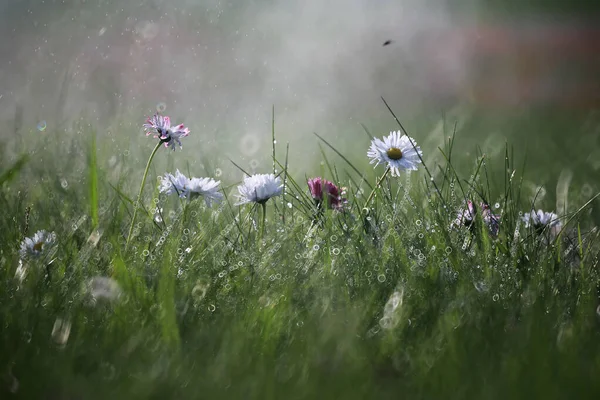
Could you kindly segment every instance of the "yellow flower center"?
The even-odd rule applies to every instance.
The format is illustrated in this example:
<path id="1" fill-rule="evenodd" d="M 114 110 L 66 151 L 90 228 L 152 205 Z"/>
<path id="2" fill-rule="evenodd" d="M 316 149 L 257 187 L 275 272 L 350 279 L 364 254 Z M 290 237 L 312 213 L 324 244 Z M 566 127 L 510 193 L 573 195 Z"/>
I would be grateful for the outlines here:
<path id="1" fill-rule="evenodd" d="M 35 243 L 33 247 L 33 250 L 40 252 L 41 252 L 43 248 L 44 242 L 40 241 L 40 242 Z"/>
<path id="2" fill-rule="evenodd" d="M 399 148 L 393 147 L 388 150 L 387 151 L 387 155 L 390 159 L 394 160 L 398 160 L 402 158 L 403 155 L 401 150 Z"/>

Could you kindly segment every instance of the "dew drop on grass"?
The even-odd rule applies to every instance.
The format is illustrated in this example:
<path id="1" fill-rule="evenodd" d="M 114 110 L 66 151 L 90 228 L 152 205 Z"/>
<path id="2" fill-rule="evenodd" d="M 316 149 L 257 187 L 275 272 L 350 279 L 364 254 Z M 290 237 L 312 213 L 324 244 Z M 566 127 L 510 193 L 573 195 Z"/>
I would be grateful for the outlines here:
<path id="1" fill-rule="evenodd" d="M 474 285 L 475 288 L 478 292 L 482 293 L 487 291 L 487 287 L 485 283 L 483 282 L 475 282 Z"/>
<path id="2" fill-rule="evenodd" d="M 208 306 L 208 310 L 212 312 L 214 312 L 216 310 L 216 306 L 213 304 L 212 304 Z"/>
<path id="3" fill-rule="evenodd" d="M 162 102 L 159 102 L 156 106 L 156 111 L 160 113 L 165 112 L 167 107 L 166 103 Z"/>
<path id="4" fill-rule="evenodd" d="M 422 221 L 420 220 L 416 220 L 416 222 L 415 222 L 417 226 L 421 226 L 422 225 Z"/>
<path id="5" fill-rule="evenodd" d="M 492 298 L 493 301 L 496 302 L 499 300 L 499 296 L 498 294 L 494 294 Z"/>
<path id="6" fill-rule="evenodd" d="M 290 210 L 292 208 L 292 204 L 293 203 L 289 202 L 288 201 L 287 206 Z"/>
<path id="7" fill-rule="evenodd" d="M 47 124 L 45 120 L 43 120 L 37 123 L 36 129 L 41 132 L 44 132 L 46 129 L 47 128 Z"/>
<path id="8" fill-rule="evenodd" d="M 588 183 L 586 183 L 582 186 L 581 193 L 584 198 L 588 198 L 592 196 L 593 194 L 593 190 L 592 186 Z"/>
<path id="9" fill-rule="evenodd" d="M 216 176 L 214 177 L 220 177 L 222 174 L 222 170 L 220 168 L 216 168 L 215 171 L 214 175 Z"/>
<path id="10" fill-rule="evenodd" d="M 145 258 L 146 257 L 150 254 L 149 250 L 145 249 L 147 250 L 143 250 L 142 254 Z"/>
<path id="11" fill-rule="evenodd" d="M 63 189 L 67 189 L 69 185 L 68 186 L 68 182 L 67 180 L 63 178 L 61 181 L 61 186 Z"/>
<path id="12" fill-rule="evenodd" d="M 449 245 L 445 250 L 446 254 L 450 254 L 452 253 L 452 249 Z"/>
<path id="13" fill-rule="evenodd" d="M 320 249 L 319 245 L 314 245 L 313 248 L 314 251 L 318 251 Z"/>
<path id="14" fill-rule="evenodd" d="M 189 235 L 190 231 L 190 230 L 186 228 L 186 229 L 183 230 L 183 234 L 185 235 Z"/>
<path id="15" fill-rule="evenodd" d="M 339 255 L 340 253 L 340 249 L 338 248 L 333 248 L 332 250 L 332 254 L 335 255 Z"/>
<path id="16" fill-rule="evenodd" d="M 366 271 L 365 274 L 366 277 L 370 277 L 372 276 L 372 272 L 370 271 Z"/>
<path id="17" fill-rule="evenodd" d="M 386 280 L 386 276 L 384 274 L 380 274 L 379 276 L 378 274 L 377 280 L 381 283 L 385 282 Z"/>

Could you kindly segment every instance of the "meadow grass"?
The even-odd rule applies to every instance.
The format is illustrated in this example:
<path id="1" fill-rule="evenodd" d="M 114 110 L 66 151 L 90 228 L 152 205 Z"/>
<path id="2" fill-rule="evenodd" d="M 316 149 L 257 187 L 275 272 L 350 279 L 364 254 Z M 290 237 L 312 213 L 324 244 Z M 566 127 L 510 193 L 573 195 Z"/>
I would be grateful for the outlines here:
<path id="1" fill-rule="evenodd" d="M 272 167 L 285 183 L 285 195 L 268 200 L 264 235 L 260 236 L 261 206 L 234 206 L 235 179 L 223 180 L 224 202 L 209 209 L 202 199 L 189 201 L 158 194 L 156 177 L 185 165 L 186 142 L 182 154 L 158 150 L 139 204 L 135 199 L 144 164 L 155 142 L 148 138 L 142 150 L 132 147 L 115 153 L 114 135 L 98 135 L 90 125 L 77 125 L 72 136 L 46 135 L 28 147 L 25 135 L 1 162 L 0 271 L 0 392 L 3 398 L 93 399 L 120 398 L 425 398 L 598 398 L 600 387 L 600 310 L 598 306 L 598 233 L 593 216 L 595 196 L 560 211 L 564 226 L 559 236 L 526 228 L 520 219 L 533 205 L 523 193 L 523 169 L 508 143 L 494 160 L 480 152 L 468 157 L 455 154 L 453 124 L 448 124 L 441 149 L 424 148 L 425 153 L 437 152 L 442 161 L 396 179 L 367 164 L 363 149 L 351 154 L 339 150 L 336 143 L 317 134 L 314 139 L 321 144 L 321 175 L 346 188 L 347 206 L 344 212 L 316 208 L 297 166 L 289 165 L 289 146 L 263 150 L 272 155 Z M 491 235 L 480 215 L 469 228 L 452 224 L 466 199 L 486 202 L 501 219 L 498 236 Z M 19 244 L 40 228 L 57 233 L 57 245 L 39 258 L 20 261 Z M 110 277 L 119 285 L 94 293 L 92 278 Z M 213 176 L 213 169 L 194 166 L 194 175 Z M 136 205 L 138 217 L 129 231 Z M 19 278 L 18 269 L 26 268 L 26 277 Z M 502 165 L 500 169 L 487 166 L 493 161 Z M 276 128 L 267 134 L 276 139 Z"/>

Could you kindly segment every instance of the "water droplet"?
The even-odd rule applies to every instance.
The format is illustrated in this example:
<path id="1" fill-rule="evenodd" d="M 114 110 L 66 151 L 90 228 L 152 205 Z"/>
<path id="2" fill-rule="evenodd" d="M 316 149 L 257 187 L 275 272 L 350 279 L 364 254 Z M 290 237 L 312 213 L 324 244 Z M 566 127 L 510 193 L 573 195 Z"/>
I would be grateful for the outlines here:
<path id="1" fill-rule="evenodd" d="M 500 204 L 499 203 L 495 203 L 494 206 L 495 209 L 499 209 L 500 208 Z"/>
<path id="2" fill-rule="evenodd" d="M 450 254 L 452 253 L 452 249 L 449 245 L 445 250 L 446 254 Z"/>
<path id="3" fill-rule="evenodd" d="M 257 135 L 251 134 L 247 134 L 241 138 L 240 142 L 240 150 L 243 154 L 247 156 L 251 156 L 255 154 L 259 150 L 260 144 Z"/>
<path id="4" fill-rule="evenodd" d="M 314 245 L 313 248 L 314 251 L 318 251 L 320 248 L 320 246 L 318 245 Z"/>
<path id="5" fill-rule="evenodd" d="M 493 301 L 496 302 L 499 300 L 499 296 L 498 294 L 494 294 L 492 298 Z"/>
<path id="6" fill-rule="evenodd" d="M 340 253 L 340 249 L 338 248 L 333 248 L 332 250 L 332 254 L 335 255 L 339 255 Z"/>
<path id="7" fill-rule="evenodd" d="M 370 271 L 366 271 L 365 274 L 366 277 L 370 277 L 372 276 L 372 272 Z"/>
<path id="8" fill-rule="evenodd" d="M 222 170 L 220 168 L 216 168 L 215 171 L 214 175 L 216 176 L 214 177 L 220 177 L 222 174 Z"/>
<path id="9" fill-rule="evenodd" d="M 156 111 L 160 113 L 161 113 L 165 111 L 167 107 L 166 103 L 162 102 L 159 102 L 156 106 Z"/>
<path id="10" fill-rule="evenodd" d="M 213 304 L 212 304 L 208 306 L 208 310 L 212 312 L 214 312 L 216 310 L 216 306 Z"/>
<path id="11" fill-rule="evenodd" d="M 61 186 L 63 189 L 67 189 L 68 187 L 68 182 L 65 178 L 61 179 Z"/>
<path id="12" fill-rule="evenodd" d="M 38 131 L 43 132 L 46 130 L 47 126 L 47 124 L 45 120 L 39 121 L 36 127 Z"/>
<path id="13" fill-rule="evenodd" d="M 487 285 L 483 282 L 476 282 L 475 281 L 474 286 L 478 292 L 482 293 L 487 291 Z"/>
<path id="14" fill-rule="evenodd" d="M 385 282 L 386 278 L 387 277 L 383 274 L 379 274 L 377 278 L 380 283 L 381 283 Z"/>
<path id="15" fill-rule="evenodd" d="M 422 225 L 422 221 L 420 220 L 416 220 L 416 222 L 415 222 L 417 226 L 421 226 Z"/>

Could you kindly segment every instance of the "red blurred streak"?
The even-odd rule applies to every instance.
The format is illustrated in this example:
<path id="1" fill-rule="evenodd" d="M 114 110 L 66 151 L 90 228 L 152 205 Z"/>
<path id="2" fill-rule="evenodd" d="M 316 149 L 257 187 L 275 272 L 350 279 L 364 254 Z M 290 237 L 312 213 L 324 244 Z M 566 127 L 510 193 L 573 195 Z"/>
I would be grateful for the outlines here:
<path id="1" fill-rule="evenodd" d="M 477 52 L 505 53 L 509 54 L 514 52 L 516 48 L 531 48 L 528 50 L 560 52 L 564 55 L 585 54 L 596 56 L 600 50 L 600 27 L 586 27 L 564 26 L 513 27 L 506 27 L 496 26 L 472 27 L 453 30 L 442 35 L 451 43 L 462 42 Z"/>

